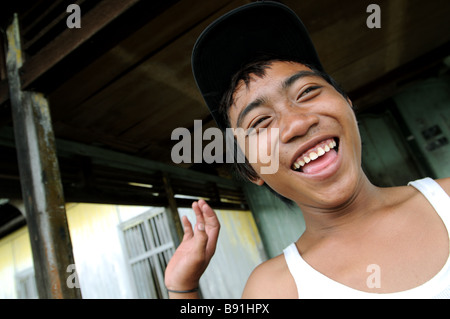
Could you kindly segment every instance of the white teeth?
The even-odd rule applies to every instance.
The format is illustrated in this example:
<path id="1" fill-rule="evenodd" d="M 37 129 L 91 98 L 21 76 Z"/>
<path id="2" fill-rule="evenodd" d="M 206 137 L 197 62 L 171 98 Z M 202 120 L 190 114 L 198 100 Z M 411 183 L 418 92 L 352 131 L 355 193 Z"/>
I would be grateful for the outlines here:
<path id="1" fill-rule="evenodd" d="M 313 160 L 317 159 L 319 157 L 317 153 L 313 152 L 312 151 L 309 155 L 310 159 Z"/>
<path id="2" fill-rule="evenodd" d="M 293 164 L 293 168 L 296 170 L 308 163 L 315 160 L 321 156 L 328 152 L 332 149 L 337 146 L 336 142 L 333 140 L 329 142 L 329 143 L 317 148 L 317 151 L 310 152 L 309 154 L 300 159 L 296 162 Z"/>
<path id="3" fill-rule="evenodd" d="M 317 155 L 318 153 L 318 156 L 321 156 L 325 154 L 324 148 L 323 150 L 320 146 L 318 149 Z"/>

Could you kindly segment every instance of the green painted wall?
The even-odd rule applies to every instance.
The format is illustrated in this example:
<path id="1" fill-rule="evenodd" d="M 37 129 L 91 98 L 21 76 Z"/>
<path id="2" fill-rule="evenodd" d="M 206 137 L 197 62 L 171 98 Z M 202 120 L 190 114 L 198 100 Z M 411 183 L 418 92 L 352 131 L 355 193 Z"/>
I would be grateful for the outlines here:
<path id="1" fill-rule="evenodd" d="M 409 86 L 394 98 L 401 116 L 404 120 L 411 134 L 408 140 L 416 144 L 431 170 L 434 178 L 450 177 L 450 76 L 442 76 L 415 83 Z"/>
<path id="2" fill-rule="evenodd" d="M 362 143 L 362 163 L 363 169 L 371 182 L 378 186 L 396 186 L 405 185 L 410 181 L 418 179 L 424 175 L 420 167 L 412 155 L 413 151 L 409 147 L 406 141 L 403 137 L 395 120 L 390 111 L 386 111 L 380 114 L 365 114 L 358 117 L 358 123 L 360 131 Z"/>
<path id="3" fill-rule="evenodd" d="M 299 238 L 305 229 L 305 223 L 300 209 L 296 205 L 289 207 L 264 187 L 257 186 L 247 182 L 244 187 L 249 205 L 257 225 L 267 254 L 270 259 L 282 253 L 283 249 Z"/>

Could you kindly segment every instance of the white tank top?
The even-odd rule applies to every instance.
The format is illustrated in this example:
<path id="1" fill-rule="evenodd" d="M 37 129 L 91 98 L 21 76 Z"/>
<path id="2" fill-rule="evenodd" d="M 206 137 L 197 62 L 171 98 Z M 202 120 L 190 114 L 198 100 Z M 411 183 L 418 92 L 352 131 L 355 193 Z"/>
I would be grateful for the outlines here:
<path id="1" fill-rule="evenodd" d="M 416 299 L 423 298 L 450 298 L 450 254 L 444 266 L 432 279 L 417 287 L 403 291 L 391 293 L 374 293 L 361 291 L 347 286 L 331 279 L 316 270 L 303 260 L 297 249 L 295 242 L 284 250 L 285 258 L 290 272 L 294 279 L 297 286 L 298 295 L 300 299 L 317 298 L 350 298 L 354 299 L 371 298 L 382 298 L 386 299 L 391 298 L 412 298 Z M 425 178 L 407 184 L 412 185 L 424 195 L 434 208 L 444 223 L 448 233 L 450 232 L 450 198 L 437 182 L 429 178 Z"/>

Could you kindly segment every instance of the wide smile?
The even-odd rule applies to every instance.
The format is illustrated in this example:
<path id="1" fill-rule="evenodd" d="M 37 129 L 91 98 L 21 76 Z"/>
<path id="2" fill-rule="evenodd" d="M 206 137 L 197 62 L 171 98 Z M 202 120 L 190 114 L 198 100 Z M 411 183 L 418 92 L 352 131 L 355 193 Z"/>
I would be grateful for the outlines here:
<path id="1" fill-rule="evenodd" d="M 331 166 L 337 162 L 339 149 L 339 139 L 336 137 L 331 137 L 329 138 L 322 139 L 317 142 L 309 143 L 309 145 L 302 148 L 298 153 L 301 155 L 296 155 L 294 160 L 291 165 L 291 169 L 297 172 L 308 175 L 323 175 L 329 166 Z"/>

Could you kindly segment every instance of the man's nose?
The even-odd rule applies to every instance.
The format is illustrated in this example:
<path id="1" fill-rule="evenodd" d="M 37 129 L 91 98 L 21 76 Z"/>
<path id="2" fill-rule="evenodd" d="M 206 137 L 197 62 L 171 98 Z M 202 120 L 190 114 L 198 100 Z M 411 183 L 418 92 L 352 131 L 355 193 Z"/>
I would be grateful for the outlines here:
<path id="1" fill-rule="evenodd" d="M 310 128 L 317 124 L 319 122 L 319 118 L 316 114 L 304 112 L 294 109 L 292 109 L 288 112 L 284 112 L 284 113 L 281 119 L 280 128 L 280 141 L 283 143 L 287 143 L 294 138 L 304 136 L 308 132 Z"/>

